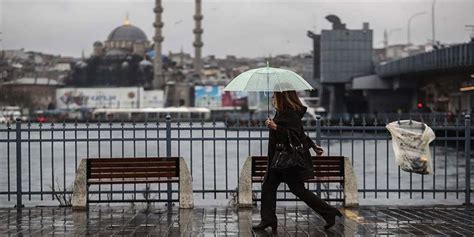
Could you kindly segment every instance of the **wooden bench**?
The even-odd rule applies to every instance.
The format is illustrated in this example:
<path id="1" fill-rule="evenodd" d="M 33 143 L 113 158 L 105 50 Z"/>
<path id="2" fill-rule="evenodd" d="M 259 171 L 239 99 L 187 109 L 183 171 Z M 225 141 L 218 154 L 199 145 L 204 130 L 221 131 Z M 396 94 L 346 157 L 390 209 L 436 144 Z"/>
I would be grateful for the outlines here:
<path id="1" fill-rule="evenodd" d="M 314 167 L 314 177 L 306 181 L 309 183 L 339 183 L 343 189 L 339 198 L 325 198 L 326 201 L 338 201 L 342 202 L 344 206 L 358 206 L 357 195 L 357 186 L 352 168 L 349 159 L 341 156 L 313 156 L 312 159 Z M 267 167 L 267 156 L 253 156 L 248 158 L 244 166 L 239 183 L 239 205 L 243 207 L 251 205 L 252 201 L 252 183 L 261 183 L 263 182 Z M 289 201 L 298 199 L 290 199 L 280 198 L 276 200 Z M 248 170 L 250 167 L 250 173 Z"/>
<path id="2" fill-rule="evenodd" d="M 179 200 L 181 208 L 193 208 L 191 178 L 185 162 L 181 157 L 157 157 L 155 158 L 93 158 L 83 159 L 77 172 L 74 186 L 73 199 L 73 208 L 78 209 L 87 208 L 89 202 L 111 202 L 111 200 L 89 200 L 89 187 L 92 185 L 117 184 L 137 184 L 166 183 L 170 184 L 175 183 L 179 183 Z M 145 199 L 143 200 L 128 200 L 134 202 L 139 201 L 178 201 L 176 200 L 157 200 Z M 127 200 L 116 200 L 120 203 Z M 171 191 L 170 185 L 167 190 Z"/>

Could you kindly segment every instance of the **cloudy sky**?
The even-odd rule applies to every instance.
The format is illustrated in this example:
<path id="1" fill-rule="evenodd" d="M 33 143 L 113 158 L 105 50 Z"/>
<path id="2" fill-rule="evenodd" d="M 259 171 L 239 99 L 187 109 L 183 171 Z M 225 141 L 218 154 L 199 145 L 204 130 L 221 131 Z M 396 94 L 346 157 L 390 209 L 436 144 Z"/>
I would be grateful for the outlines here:
<path id="1" fill-rule="evenodd" d="M 323 18 L 330 14 L 337 14 L 349 29 L 361 29 L 363 22 L 370 22 L 370 28 L 374 30 L 374 47 L 381 47 L 383 39 L 383 30 L 402 29 L 391 33 L 389 43 L 405 43 L 407 39 L 407 23 L 410 16 L 420 12 L 427 13 L 412 19 L 412 41 L 417 44 L 426 43 L 431 37 L 431 12 L 432 0 L 378 0 L 366 1 L 347 0 L 343 1 L 333 0 L 318 1 L 264 0 L 253 1 L 203 0 L 204 28 L 203 38 L 204 42 L 203 55 L 215 55 L 220 58 L 229 55 L 255 57 L 287 53 L 292 54 L 307 52 L 312 48 L 311 40 L 305 36 L 308 29 L 319 32 L 323 29 L 330 29 L 331 25 Z M 19 48 L 69 56 L 80 56 L 82 51 L 87 55 L 91 54 L 93 42 L 97 40 L 104 41 L 113 29 L 122 24 L 128 12 L 132 24 L 142 28 L 151 41 L 154 30 L 152 26 L 154 19 L 153 10 L 154 0 L 129 1 L 113 0 L 0 0 L 0 29 L 1 47 L 5 49 L 15 49 Z M 435 5 L 436 27 L 436 39 L 444 43 L 467 42 L 471 32 L 466 29 L 465 25 L 474 25 L 474 0 L 437 0 Z M 181 1 L 163 1 L 164 40 L 163 44 L 164 52 L 182 50 L 192 53 L 194 0 Z"/>

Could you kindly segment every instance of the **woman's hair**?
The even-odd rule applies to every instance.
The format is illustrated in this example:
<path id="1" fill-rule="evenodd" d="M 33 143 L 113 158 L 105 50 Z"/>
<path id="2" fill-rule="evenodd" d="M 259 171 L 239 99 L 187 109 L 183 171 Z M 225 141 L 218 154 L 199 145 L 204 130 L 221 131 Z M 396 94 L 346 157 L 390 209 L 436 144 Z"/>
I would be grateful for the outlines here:
<path id="1" fill-rule="evenodd" d="M 274 92 L 275 98 L 275 106 L 276 110 L 281 111 L 285 111 L 289 109 L 291 109 L 297 111 L 304 107 L 301 102 L 296 92 L 297 91 L 285 91 L 281 92 Z"/>

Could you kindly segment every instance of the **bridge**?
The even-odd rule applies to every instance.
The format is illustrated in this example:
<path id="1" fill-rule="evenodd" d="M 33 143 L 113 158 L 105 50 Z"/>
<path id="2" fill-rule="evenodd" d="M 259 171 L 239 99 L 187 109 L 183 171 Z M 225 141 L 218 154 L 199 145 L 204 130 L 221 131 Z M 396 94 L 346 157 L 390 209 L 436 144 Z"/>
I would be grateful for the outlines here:
<path id="1" fill-rule="evenodd" d="M 362 110 L 367 107 L 366 112 L 372 113 L 379 112 L 412 112 L 448 112 L 456 114 L 465 112 L 470 113 L 474 104 L 474 39 L 472 42 L 454 45 L 386 62 L 375 65 L 375 74 L 354 77 L 352 81 L 352 93 L 356 95 L 358 93 L 363 94 L 364 102 L 357 105 L 348 104 L 348 108 L 357 108 L 354 110 Z"/>
<path id="2" fill-rule="evenodd" d="M 395 77 L 405 75 L 410 75 L 422 73 L 455 72 L 463 72 L 468 71 L 473 74 L 474 64 L 474 40 L 468 43 L 460 44 L 415 55 L 381 64 L 376 66 L 376 72 L 380 77 L 385 78 Z"/>

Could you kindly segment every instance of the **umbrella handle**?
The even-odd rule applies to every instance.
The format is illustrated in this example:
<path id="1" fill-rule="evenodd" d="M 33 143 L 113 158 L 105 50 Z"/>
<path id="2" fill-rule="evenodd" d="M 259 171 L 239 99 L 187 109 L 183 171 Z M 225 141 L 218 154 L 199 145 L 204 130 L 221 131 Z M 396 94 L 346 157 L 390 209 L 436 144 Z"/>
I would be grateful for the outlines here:
<path id="1" fill-rule="evenodd" d="M 269 86 L 269 72 L 268 70 L 269 66 L 269 62 L 268 60 L 266 61 L 267 67 L 267 87 L 268 91 L 270 91 Z M 267 101 L 267 115 L 268 119 L 270 117 L 269 110 L 270 110 L 269 107 L 270 101 L 269 94 L 268 92 Z"/>

